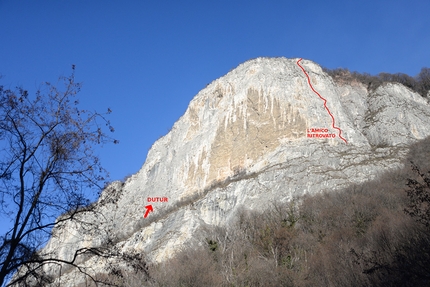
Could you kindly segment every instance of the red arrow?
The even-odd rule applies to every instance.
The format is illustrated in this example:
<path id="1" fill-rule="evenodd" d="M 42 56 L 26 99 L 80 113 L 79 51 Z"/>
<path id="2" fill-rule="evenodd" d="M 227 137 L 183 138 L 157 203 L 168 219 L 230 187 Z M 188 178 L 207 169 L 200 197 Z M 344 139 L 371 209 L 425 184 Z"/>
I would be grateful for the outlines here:
<path id="1" fill-rule="evenodd" d="M 146 211 L 144 215 L 144 217 L 145 219 L 152 210 L 153 212 L 153 208 L 152 205 L 147 205 L 146 207 L 145 205 Z"/>

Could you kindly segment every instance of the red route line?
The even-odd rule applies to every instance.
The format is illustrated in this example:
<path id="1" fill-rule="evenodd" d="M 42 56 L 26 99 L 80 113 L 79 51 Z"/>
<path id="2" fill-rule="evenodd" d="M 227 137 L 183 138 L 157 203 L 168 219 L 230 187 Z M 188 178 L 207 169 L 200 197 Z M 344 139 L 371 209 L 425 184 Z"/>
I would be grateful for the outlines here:
<path id="1" fill-rule="evenodd" d="M 341 138 L 346 144 L 347 142 L 347 140 L 341 136 L 341 134 L 342 132 L 340 128 L 335 126 L 335 121 L 334 117 L 328 108 L 326 104 L 327 102 L 327 100 L 320 95 L 313 87 L 311 83 L 310 78 L 306 71 L 305 70 L 300 64 L 299 62 L 303 59 L 301 57 L 297 62 L 297 64 L 302 70 L 306 76 L 307 77 L 308 83 L 313 92 L 317 94 L 324 102 L 324 106 L 327 111 L 331 117 L 332 119 L 332 128 L 337 129 L 339 132 L 339 138 Z"/>

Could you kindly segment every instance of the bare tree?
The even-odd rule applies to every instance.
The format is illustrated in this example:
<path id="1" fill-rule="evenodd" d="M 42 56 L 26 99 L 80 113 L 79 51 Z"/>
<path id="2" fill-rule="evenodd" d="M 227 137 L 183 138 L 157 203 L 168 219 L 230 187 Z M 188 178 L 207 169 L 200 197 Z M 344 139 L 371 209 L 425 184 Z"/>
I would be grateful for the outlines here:
<path id="1" fill-rule="evenodd" d="M 409 202 L 407 207 L 404 211 L 408 214 L 414 218 L 419 222 L 423 223 L 426 227 L 430 227 L 430 172 L 425 173 L 421 172 L 418 166 L 412 162 L 412 169 L 417 175 L 417 179 L 411 178 L 408 179 L 407 185 L 410 189 L 406 190 L 408 196 Z"/>
<path id="2" fill-rule="evenodd" d="M 430 90 L 430 68 L 424 67 L 423 67 L 420 72 L 417 76 L 416 78 L 418 82 L 419 92 L 422 96 L 427 96 Z"/>
<path id="3" fill-rule="evenodd" d="M 18 270 L 28 270 L 12 277 L 14 283 L 32 276 L 36 278 L 35 271 L 46 262 L 56 262 L 76 265 L 75 258 L 68 263 L 55 258 L 41 258 L 36 251 L 43 247 L 50 235 L 54 225 L 60 221 L 72 220 L 78 213 L 88 211 L 88 190 L 100 190 L 105 180 L 106 173 L 93 151 L 95 145 L 110 142 L 118 143 L 103 132 L 102 127 L 106 126 L 113 133 L 113 129 L 105 116 L 110 110 L 105 114 L 78 109 L 78 102 L 75 97 L 82 85 L 74 82 L 74 65 L 71 76 L 59 78 L 64 84 L 63 91 L 49 83 L 45 83 L 42 90 L 37 91 L 35 97 L 30 97 L 27 91 L 21 88 L 11 90 L 0 86 L 0 208 L 9 228 L 5 233 L 0 235 L 0 286 L 4 286 Z M 77 250 L 77 255 L 87 252 L 97 254 L 97 250 Z M 60 214 L 64 214 L 57 221 L 55 220 Z"/>

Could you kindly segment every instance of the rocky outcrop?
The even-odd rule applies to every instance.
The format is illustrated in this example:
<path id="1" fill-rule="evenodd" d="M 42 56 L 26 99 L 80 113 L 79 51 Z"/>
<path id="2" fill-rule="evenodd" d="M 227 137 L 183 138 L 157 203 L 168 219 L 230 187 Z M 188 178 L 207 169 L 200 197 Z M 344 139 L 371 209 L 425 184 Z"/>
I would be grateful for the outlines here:
<path id="1" fill-rule="evenodd" d="M 43 251 L 54 253 L 63 258 L 70 258 L 77 248 L 102 246 L 111 240 L 117 250 L 144 253 L 149 261 L 162 261 L 174 255 L 183 244 L 192 243 L 201 228 L 226 225 L 233 217 L 240 206 L 252 209 L 263 209 L 271 202 L 288 201 L 304 194 L 339 189 L 375 178 L 381 172 L 399 167 L 401 160 L 407 153 L 409 144 L 430 135 L 430 106 L 424 98 L 400 84 L 386 83 L 372 92 L 358 82 L 338 84 L 316 64 L 305 59 L 300 62 L 308 74 L 313 88 L 327 100 L 327 105 L 348 144 L 340 138 L 322 101 L 311 89 L 303 72 L 297 64 L 298 59 L 274 58 L 258 58 L 244 63 L 224 76 L 214 81 L 194 97 L 185 113 L 174 125 L 169 133 L 154 143 L 141 170 L 124 183 L 113 182 L 102 194 L 95 207 L 102 216 L 86 215 L 81 220 L 97 223 L 98 230 L 89 232 L 79 225 L 68 223 L 55 228 L 53 237 Z M 84 265 L 92 266 L 95 272 L 103 272 L 104 261 L 94 257 L 85 259 Z M 151 203 L 155 210 L 143 219 L 145 207 Z M 168 198 L 167 202 L 148 202 L 148 197 Z M 329 137 L 308 137 L 309 133 L 333 135 Z"/>

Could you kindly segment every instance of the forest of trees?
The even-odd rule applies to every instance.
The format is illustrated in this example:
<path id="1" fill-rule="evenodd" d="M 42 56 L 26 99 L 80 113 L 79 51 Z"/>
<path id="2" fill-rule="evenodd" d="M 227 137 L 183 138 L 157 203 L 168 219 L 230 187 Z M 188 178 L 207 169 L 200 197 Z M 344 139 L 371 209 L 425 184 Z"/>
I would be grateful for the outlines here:
<path id="1" fill-rule="evenodd" d="M 335 81 L 342 82 L 347 82 L 355 80 L 362 83 L 366 85 L 368 89 L 374 90 L 382 84 L 384 83 L 391 82 L 400 83 L 423 96 L 424 97 L 428 96 L 430 89 L 430 68 L 423 67 L 418 75 L 412 77 L 406 74 L 402 73 L 391 74 L 389 73 L 380 73 L 377 75 L 371 75 L 367 73 L 351 72 L 345 68 L 330 69 L 324 68 L 324 71 L 330 75 Z"/>

